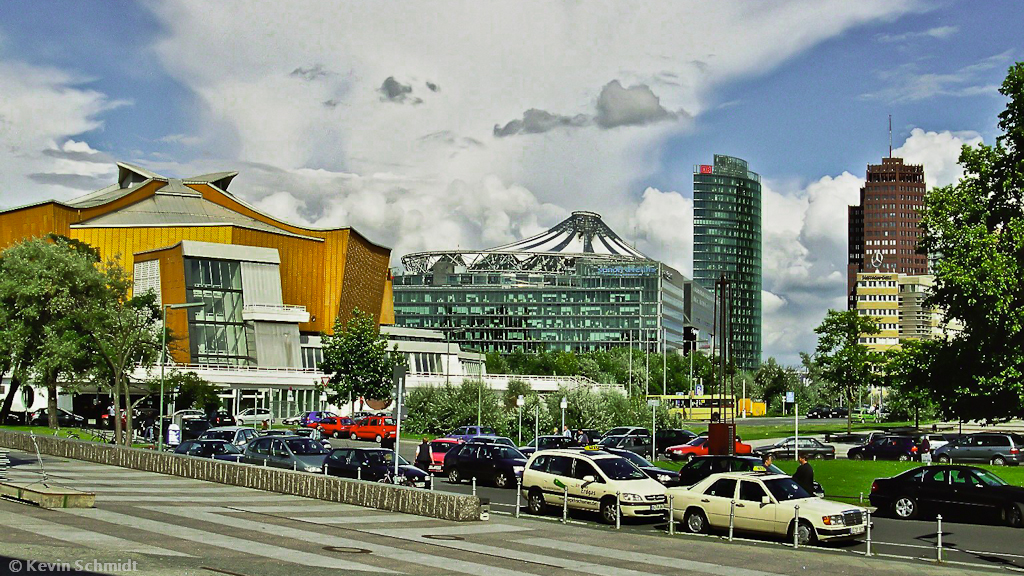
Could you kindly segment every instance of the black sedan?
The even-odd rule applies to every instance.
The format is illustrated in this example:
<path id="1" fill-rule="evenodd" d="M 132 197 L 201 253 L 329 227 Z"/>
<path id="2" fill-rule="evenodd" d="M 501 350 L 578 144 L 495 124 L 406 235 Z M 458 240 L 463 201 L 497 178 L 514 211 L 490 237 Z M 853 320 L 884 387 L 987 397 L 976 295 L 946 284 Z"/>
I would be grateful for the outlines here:
<path id="1" fill-rule="evenodd" d="M 81 427 L 85 425 L 85 419 L 81 416 L 72 413 L 66 410 L 58 408 L 57 413 L 57 422 L 59 427 Z M 49 423 L 48 409 L 42 408 L 31 413 L 30 418 L 31 424 L 37 426 L 47 426 Z"/>
<path id="2" fill-rule="evenodd" d="M 395 469 L 395 451 L 376 448 L 339 448 L 331 451 L 324 462 L 328 475 L 379 482 L 392 482 Z M 427 486 L 427 473 L 411 465 L 402 457 L 398 455 L 398 474 L 401 484 L 423 488 Z"/>
<path id="3" fill-rule="evenodd" d="M 657 454 L 664 454 L 669 447 L 685 444 L 697 437 L 697 434 L 685 429 L 657 429 L 655 441 Z"/>
<path id="4" fill-rule="evenodd" d="M 924 513 L 942 514 L 944 518 L 955 516 L 968 520 L 979 519 L 993 520 L 1015 527 L 1024 527 L 1024 488 L 1010 485 L 992 472 L 980 468 L 964 466 L 937 465 L 918 467 L 893 477 L 876 479 L 872 484 L 869 502 L 881 511 L 886 511 L 900 519 L 914 519 Z"/>
<path id="5" fill-rule="evenodd" d="M 679 473 L 656 466 L 641 456 L 633 452 L 626 450 L 609 448 L 602 450 L 620 456 L 629 460 L 639 468 L 649 477 L 668 487 L 681 486 Z"/>
<path id="6" fill-rule="evenodd" d="M 641 455 L 652 456 L 651 436 L 633 436 L 617 435 L 615 436 L 605 436 L 598 444 L 603 449 L 616 449 L 627 450 Z"/>
<path id="7" fill-rule="evenodd" d="M 817 419 L 832 418 L 832 409 L 828 407 L 824 406 L 815 406 L 809 410 L 806 414 L 806 418 L 811 419 Z"/>
<path id="8" fill-rule="evenodd" d="M 754 454 L 762 457 L 769 455 L 776 459 L 794 459 L 797 454 L 805 456 L 809 459 L 835 459 L 835 447 L 831 445 L 826 445 L 813 438 L 798 438 L 790 437 L 771 445 L 759 447 L 753 450 Z"/>
<path id="9" fill-rule="evenodd" d="M 860 446 L 855 446 L 848 451 L 848 458 L 852 460 L 887 460 L 910 461 L 918 459 L 918 448 L 913 438 L 904 436 L 882 436 Z"/>
<path id="10" fill-rule="evenodd" d="M 775 465 L 765 467 L 762 458 L 753 456 L 732 455 L 708 456 L 697 456 L 693 458 L 679 470 L 680 484 L 686 486 L 691 486 L 713 474 L 725 472 L 748 472 L 752 471 L 776 474 L 787 474 Z M 815 481 L 813 486 L 815 495 L 819 497 L 824 497 L 825 493 L 820 483 Z"/>
<path id="11" fill-rule="evenodd" d="M 177 454 L 182 454 L 190 456 L 237 462 L 241 460 L 242 454 L 241 450 L 231 442 L 218 439 L 199 439 L 185 441 L 178 445 L 174 451 Z"/>
<path id="12" fill-rule="evenodd" d="M 526 462 L 526 457 L 517 449 L 500 444 L 471 442 L 451 448 L 445 455 L 442 473 L 448 476 L 449 481 L 456 484 L 475 477 L 479 482 L 489 482 L 499 488 L 515 487 L 517 478 L 521 478 Z"/>
<path id="13" fill-rule="evenodd" d="M 551 435 L 547 436 L 539 436 L 525 446 L 519 448 L 519 451 L 527 457 L 538 450 L 559 449 L 578 447 L 581 445 L 575 439 L 559 435 Z"/>

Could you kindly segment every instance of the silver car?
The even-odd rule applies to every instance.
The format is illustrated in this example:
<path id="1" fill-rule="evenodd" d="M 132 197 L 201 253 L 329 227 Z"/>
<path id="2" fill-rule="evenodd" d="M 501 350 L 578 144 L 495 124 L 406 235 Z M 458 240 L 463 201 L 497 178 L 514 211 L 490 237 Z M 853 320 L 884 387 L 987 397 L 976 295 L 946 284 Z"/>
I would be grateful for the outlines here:
<path id="1" fill-rule="evenodd" d="M 266 436 L 257 438 L 247 444 L 242 457 L 242 462 L 257 465 L 269 466 L 313 473 L 322 473 L 324 462 L 329 452 L 320 442 L 304 437 L 294 436 Z"/>
<path id="2" fill-rule="evenodd" d="M 241 426 L 223 426 L 211 428 L 203 432 L 198 439 L 214 439 L 227 441 L 239 447 L 243 446 L 259 435 L 254 428 Z"/>

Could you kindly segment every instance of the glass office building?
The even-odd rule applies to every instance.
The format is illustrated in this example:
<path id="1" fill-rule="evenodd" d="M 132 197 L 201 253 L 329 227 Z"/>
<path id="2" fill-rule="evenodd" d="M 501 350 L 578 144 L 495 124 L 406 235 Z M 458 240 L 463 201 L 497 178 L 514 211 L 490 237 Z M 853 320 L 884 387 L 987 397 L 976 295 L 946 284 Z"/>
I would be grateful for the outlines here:
<path id="1" fill-rule="evenodd" d="M 747 162 L 738 158 L 715 154 L 713 165 L 699 165 L 694 167 L 694 279 L 707 290 L 714 292 L 716 281 L 724 274 L 731 282 L 732 343 L 734 360 L 740 369 L 757 370 L 761 360 L 762 225 L 760 176 L 748 169 Z"/>
<path id="2" fill-rule="evenodd" d="M 403 257 L 404 273 L 394 278 L 395 319 L 398 326 L 444 330 L 453 342 L 486 352 L 541 351 L 588 351 L 630 345 L 653 350 L 682 348 L 685 327 L 697 327 L 699 338 L 707 340 L 712 327 L 713 296 L 674 269 L 641 254 L 606 226 L 597 213 L 578 212 L 546 232 L 513 244 L 482 251 L 421 252 Z"/>

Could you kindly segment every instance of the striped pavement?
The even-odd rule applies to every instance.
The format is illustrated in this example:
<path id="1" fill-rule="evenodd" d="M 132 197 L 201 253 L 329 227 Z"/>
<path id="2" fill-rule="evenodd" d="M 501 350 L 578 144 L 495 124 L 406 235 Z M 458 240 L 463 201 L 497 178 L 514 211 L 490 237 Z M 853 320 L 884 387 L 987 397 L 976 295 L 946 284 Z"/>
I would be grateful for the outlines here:
<path id="1" fill-rule="evenodd" d="M 18 557 L 26 550 L 50 550 L 63 560 L 73 557 L 119 558 L 131 553 L 143 574 L 218 573 L 240 576 L 274 575 L 293 576 L 304 568 L 339 570 L 346 574 L 479 575 L 502 576 L 576 574 L 594 576 L 639 576 L 707 574 L 718 576 L 775 576 L 779 572 L 717 565 L 713 559 L 687 560 L 664 554 L 617 549 L 610 532 L 586 531 L 608 541 L 581 542 L 579 529 L 538 521 L 518 521 L 498 516 L 487 522 L 457 523 L 354 506 L 85 463 L 46 458 L 47 483 L 97 491 L 96 509 L 45 510 L 0 500 L 0 524 L 5 528 L 0 547 L 1 556 Z M 35 465 L 21 465 L 10 469 L 12 480 L 34 482 L 42 479 Z"/>

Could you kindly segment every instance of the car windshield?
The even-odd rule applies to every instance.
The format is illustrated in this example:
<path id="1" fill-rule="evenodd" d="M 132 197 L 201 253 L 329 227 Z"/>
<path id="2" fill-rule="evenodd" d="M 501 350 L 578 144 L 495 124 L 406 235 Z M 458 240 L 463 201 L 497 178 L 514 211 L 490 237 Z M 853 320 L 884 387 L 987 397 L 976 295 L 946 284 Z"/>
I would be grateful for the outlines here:
<path id="1" fill-rule="evenodd" d="M 367 461 L 369 465 L 394 465 L 394 452 L 387 450 L 374 450 L 364 452 Z M 408 465 L 408 462 L 399 455 L 398 465 Z"/>
<path id="2" fill-rule="evenodd" d="M 983 483 L 989 486 L 1005 486 L 1009 484 L 993 473 L 989 471 L 981 469 L 975 469 L 974 472 Z"/>
<path id="3" fill-rule="evenodd" d="M 613 446 L 617 444 L 622 440 L 623 436 L 606 436 L 599 441 L 599 445 L 604 446 Z"/>
<path id="4" fill-rule="evenodd" d="M 630 480 L 648 478 L 635 464 L 624 458 L 618 457 L 616 458 L 603 458 L 595 459 L 594 462 L 610 480 Z"/>
<path id="5" fill-rule="evenodd" d="M 491 448 L 492 457 L 495 459 L 525 459 L 525 456 L 515 448 L 507 447 L 503 445 L 496 445 Z"/>
<path id="6" fill-rule="evenodd" d="M 625 427 L 617 427 L 619 428 L 614 428 L 610 430 L 606 433 L 606 436 L 617 436 L 626 434 L 631 428 Z"/>
<path id="7" fill-rule="evenodd" d="M 492 428 L 488 427 L 481 427 L 480 430 L 480 434 L 483 435 L 496 435 L 496 431 Z"/>
<path id="8" fill-rule="evenodd" d="M 621 452 L 623 453 L 617 454 L 629 460 L 638 466 L 643 467 L 651 467 L 654 465 L 648 461 L 644 458 L 635 453 L 628 451 Z"/>
<path id="9" fill-rule="evenodd" d="M 218 454 L 241 454 L 240 450 L 235 445 L 228 442 L 210 442 L 205 444 L 204 448 L 207 453 Z"/>
<path id="10" fill-rule="evenodd" d="M 447 442 L 430 442 L 430 448 L 433 453 L 445 453 L 454 446 L 457 444 Z"/>
<path id="11" fill-rule="evenodd" d="M 779 502 L 807 498 L 812 497 L 806 491 L 791 478 L 777 478 L 763 482 L 772 494 Z"/>
<path id="12" fill-rule="evenodd" d="M 307 438 L 295 439 L 286 440 L 288 447 L 294 455 L 311 455 L 326 454 L 328 451 L 321 443 Z"/>
<path id="13" fill-rule="evenodd" d="M 705 443 L 707 439 L 703 437 L 697 437 L 699 438 L 694 438 L 694 439 L 687 443 L 687 445 L 692 446 L 701 446 Z"/>
<path id="14" fill-rule="evenodd" d="M 232 431 L 220 430 L 222 431 L 206 431 L 203 436 L 204 438 L 230 441 L 234 439 L 235 433 Z"/>

